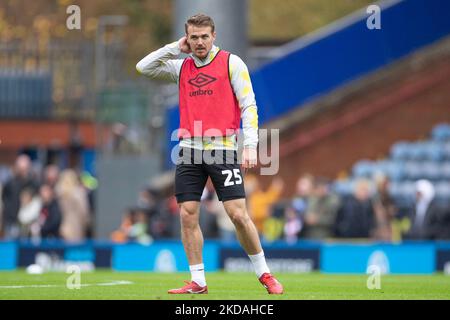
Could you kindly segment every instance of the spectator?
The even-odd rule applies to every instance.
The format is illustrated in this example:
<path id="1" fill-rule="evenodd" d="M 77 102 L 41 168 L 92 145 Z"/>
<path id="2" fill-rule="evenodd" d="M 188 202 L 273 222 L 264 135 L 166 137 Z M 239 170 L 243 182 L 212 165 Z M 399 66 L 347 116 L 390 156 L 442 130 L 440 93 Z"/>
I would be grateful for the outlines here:
<path id="1" fill-rule="evenodd" d="M 304 220 L 312 192 L 314 180 L 313 176 L 309 174 L 303 174 L 298 180 L 296 184 L 296 188 L 294 197 L 290 203 L 285 206 L 284 216 L 285 220 L 285 224 L 283 230 L 286 241 L 290 243 L 296 242 L 299 236 L 301 236 L 304 229 Z"/>
<path id="2" fill-rule="evenodd" d="M 267 191 L 263 191 L 260 187 L 259 182 L 255 176 L 247 176 L 246 179 L 246 193 L 250 194 L 248 198 L 249 213 L 250 213 L 257 229 L 260 234 L 263 234 L 264 228 L 264 223 L 269 216 L 270 218 L 270 210 L 273 204 L 275 204 L 278 200 L 284 187 L 283 181 L 279 178 L 275 178 L 270 186 Z"/>
<path id="3" fill-rule="evenodd" d="M 122 217 L 122 221 L 119 228 L 111 233 L 111 239 L 113 242 L 120 243 L 124 243 L 128 241 L 128 236 L 130 232 L 133 222 L 135 212 L 133 208 L 128 208 Z"/>
<path id="4" fill-rule="evenodd" d="M 31 226 L 31 237 L 37 239 L 56 238 L 60 238 L 59 230 L 61 223 L 62 218 L 60 208 L 58 203 L 56 200 L 53 187 L 50 185 L 45 184 L 40 187 L 40 198 L 42 202 L 42 205 L 40 210 L 38 219 Z"/>
<path id="5" fill-rule="evenodd" d="M 42 205 L 41 199 L 34 189 L 30 188 L 25 188 L 20 195 L 20 200 L 21 204 L 18 215 L 18 219 L 20 223 L 20 233 L 22 237 L 27 238 L 30 236 L 30 227 L 39 217 L 40 212 Z"/>
<path id="6" fill-rule="evenodd" d="M 169 224 L 168 225 L 169 236 L 173 238 L 180 238 L 181 236 L 181 222 L 179 217 L 180 211 L 180 209 L 176 199 L 175 195 L 171 195 L 169 198 L 165 199 L 165 206 L 167 210 L 166 212 L 168 217 Z"/>
<path id="7" fill-rule="evenodd" d="M 200 208 L 200 214 L 199 221 L 202 232 L 204 238 L 217 238 L 218 234 L 217 217 L 215 210 L 214 203 L 216 197 L 216 193 L 213 185 L 210 179 L 208 179 L 202 194 Z"/>
<path id="8" fill-rule="evenodd" d="M 141 208 L 146 211 L 149 215 L 153 215 L 157 209 L 157 200 L 158 194 L 156 190 L 150 187 L 145 188 L 139 192 L 137 204 L 138 207 Z"/>
<path id="9" fill-rule="evenodd" d="M 234 225 L 228 215 L 222 203 L 220 202 L 213 186 L 209 178 L 206 185 L 204 194 L 202 196 L 203 201 L 202 206 L 205 210 L 208 215 L 207 220 L 201 218 L 200 224 L 203 231 L 207 228 L 214 230 L 214 235 L 220 237 L 221 240 L 227 242 L 235 241 L 236 239 L 235 229 Z M 210 219 L 213 218 L 214 220 Z"/>
<path id="10" fill-rule="evenodd" d="M 450 208 L 447 204 L 447 206 L 440 208 L 440 213 L 438 217 L 436 225 L 438 226 L 435 233 L 433 237 L 436 240 L 450 240 Z"/>
<path id="11" fill-rule="evenodd" d="M 420 180 L 416 182 L 416 199 L 415 208 L 413 211 L 411 218 L 411 228 L 406 235 L 406 239 L 428 239 L 432 240 L 437 239 L 444 239 L 449 236 L 448 223 L 449 222 L 448 211 L 443 208 L 439 208 L 434 201 L 435 191 L 433 184 L 427 180 Z"/>
<path id="12" fill-rule="evenodd" d="M 218 199 L 217 194 L 212 195 L 214 198 L 210 201 L 208 205 L 210 210 L 216 214 L 217 220 L 218 235 L 221 240 L 225 242 L 232 242 L 236 241 L 236 232 L 235 227 L 228 215 L 222 203 Z"/>
<path id="13" fill-rule="evenodd" d="M 393 200 L 388 191 L 389 184 L 389 180 L 386 176 L 382 175 L 377 175 L 375 179 L 377 190 L 373 200 L 375 217 L 375 227 L 373 235 L 374 239 L 388 241 L 392 241 L 392 222 L 397 212 L 397 209 Z"/>
<path id="14" fill-rule="evenodd" d="M 355 185 L 354 193 L 345 199 L 337 214 L 336 229 L 337 236 L 347 238 L 368 238 L 370 235 L 374 225 L 374 212 L 371 197 L 370 185 L 369 181 L 363 179 L 357 181 Z"/>
<path id="15" fill-rule="evenodd" d="M 80 177 L 80 181 L 86 192 L 88 201 L 89 214 L 90 218 L 90 222 L 88 226 L 87 233 L 88 238 L 93 238 L 95 225 L 94 224 L 95 220 L 96 204 L 96 193 L 98 185 L 97 179 L 88 172 L 82 172 Z"/>
<path id="16" fill-rule="evenodd" d="M 13 170 L 13 175 L 5 184 L 2 191 L 3 213 L 3 225 L 5 237 L 14 239 L 18 238 L 20 231 L 18 221 L 18 214 L 20 207 L 20 196 L 23 190 L 27 188 L 34 190 L 36 190 L 38 185 L 37 182 L 33 176 L 31 170 L 31 159 L 26 155 L 20 155 L 16 160 Z"/>
<path id="17" fill-rule="evenodd" d="M 115 154 L 135 154 L 139 152 L 139 145 L 137 139 L 137 133 L 135 129 L 129 127 L 123 123 L 117 122 L 112 125 L 111 130 L 111 138 L 110 142 L 107 147 L 109 151 Z"/>
<path id="18" fill-rule="evenodd" d="M 52 188 L 54 188 L 55 187 L 58 180 L 59 179 L 60 171 L 57 165 L 51 164 L 45 167 L 43 176 L 42 183 Z"/>
<path id="19" fill-rule="evenodd" d="M 150 244 L 153 240 L 151 236 L 148 233 L 147 221 L 148 221 L 146 212 L 140 208 L 136 208 L 134 215 L 133 223 L 130 228 L 128 234 L 128 240 L 137 242 L 143 244 Z"/>
<path id="20" fill-rule="evenodd" d="M 308 207 L 309 200 L 312 195 L 314 183 L 314 178 L 311 174 L 306 174 L 301 176 L 297 182 L 296 187 L 296 193 L 292 201 L 292 207 L 302 219 L 303 219 Z"/>
<path id="21" fill-rule="evenodd" d="M 334 227 L 336 220 L 336 215 L 339 208 L 340 200 L 335 194 L 330 193 L 329 188 L 329 181 L 323 177 L 315 179 L 313 192 L 309 202 L 309 206 L 305 215 L 305 238 L 320 239 L 329 238 L 334 236 Z"/>
<path id="22" fill-rule="evenodd" d="M 86 192 L 79 180 L 74 170 L 68 169 L 62 172 L 59 180 L 56 186 L 56 191 L 61 209 L 62 215 L 62 222 L 60 230 L 61 236 L 67 241 L 75 242 L 84 240 L 86 236 L 86 232 L 90 221 L 89 216 L 88 201 Z"/>
<path id="23" fill-rule="evenodd" d="M 147 187 L 139 193 L 138 203 L 137 207 L 142 211 L 146 213 L 147 221 L 148 233 L 155 239 L 168 237 L 170 234 L 170 226 L 169 215 L 167 214 L 167 210 L 164 206 L 164 203 L 161 196 L 159 191 L 153 187 Z"/>
<path id="24" fill-rule="evenodd" d="M 290 244 L 295 243 L 297 242 L 299 234 L 303 227 L 302 222 L 298 214 L 293 207 L 287 207 L 285 210 L 285 222 L 283 232 L 284 230 L 285 241 Z"/>

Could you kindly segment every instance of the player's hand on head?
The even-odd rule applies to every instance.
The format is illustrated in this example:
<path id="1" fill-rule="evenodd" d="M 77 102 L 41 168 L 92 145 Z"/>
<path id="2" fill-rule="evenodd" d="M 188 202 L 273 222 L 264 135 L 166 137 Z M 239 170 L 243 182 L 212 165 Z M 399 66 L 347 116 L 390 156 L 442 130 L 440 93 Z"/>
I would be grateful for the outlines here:
<path id="1" fill-rule="evenodd" d="M 257 152 L 256 148 L 250 148 L 244 147 L 243 153 L 242 156 L 242 167 L 245 169 L 249 169 L 255 167 L 257 164 Z"/>
<path id="2" fill-rule="evenodd" d="M 180 38 L 178 42 L 179 46 L 180 49 L 182 53 L 184 53 L 188 54 L 192 52 L 190 47 L 187 41 L 187 37 L 185 36 L 181 38 Z"/>

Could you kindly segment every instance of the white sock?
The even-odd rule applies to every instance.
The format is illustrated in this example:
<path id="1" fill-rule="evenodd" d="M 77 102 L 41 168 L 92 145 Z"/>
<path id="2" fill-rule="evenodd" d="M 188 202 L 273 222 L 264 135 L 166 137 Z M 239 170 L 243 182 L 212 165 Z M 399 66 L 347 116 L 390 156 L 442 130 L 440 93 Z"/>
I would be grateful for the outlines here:
<path id="1" fill-rule="evenodd" d="M 203 287 L 206 286 L 206 282 L 204 268 L 204 264 L 196 264 L 198 265 L 193 265 L 189 266 L 189 267 L 191 274 L 191 281 L 192 281 L 196 282 L 199 286 Z"/>
<path id="2" fill-rule="evenodd" d="M 254 255 L 248 255 L 253 265 L 256 274 L 259 279 L 264 273 L 270 273 L 269 267 L 267 265 L 263 250 L 259 253 Z"/>

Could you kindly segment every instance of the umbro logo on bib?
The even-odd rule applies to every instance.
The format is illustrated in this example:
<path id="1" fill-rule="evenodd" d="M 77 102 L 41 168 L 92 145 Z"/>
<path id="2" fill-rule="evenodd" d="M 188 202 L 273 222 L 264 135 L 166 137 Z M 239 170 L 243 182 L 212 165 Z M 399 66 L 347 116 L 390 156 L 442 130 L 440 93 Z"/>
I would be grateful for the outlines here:
<path id="1" fill-rule="evenodd" d="M 198 88 L 200 88 L 213 82 L 217 80 L 216 78 L 210 76 L 203 73 L 199 73 L 195 78 L 189 80 L 188 82 L 192 85 Z"/>

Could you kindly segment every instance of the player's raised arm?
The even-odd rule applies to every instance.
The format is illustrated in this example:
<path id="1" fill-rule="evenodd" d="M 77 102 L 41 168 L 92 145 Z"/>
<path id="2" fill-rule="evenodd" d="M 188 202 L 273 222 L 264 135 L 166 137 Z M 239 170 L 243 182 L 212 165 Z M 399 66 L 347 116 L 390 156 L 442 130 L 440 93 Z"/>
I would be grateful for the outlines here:
<path id="1" fill-rule="evenodd" d="M 177 83 L 179 74 L 182 65 L 183 59 L 176 59 L 181 52 L 190 53 L 185 46 L 185 36 L 179 40 L 165 46 L 149 54 L 136 64 L 136 68 L 138 72 L 147 76 L 153 79 L 167 81 Z"/>
<path id="2" fill-rule="evenodd" d="M 244 62 L 237 55 L 231 55 L 229 68 L 232 87 L 239 102 L 241 113 L 244 137 L 244 149 L 242 159 L 242 164 L 244 168 L 253 168 L 257 163 L 257 154 L 256 150 L 258 142 L 258 118 L 256 101 L 252 86 L 248 69 Z"/>

